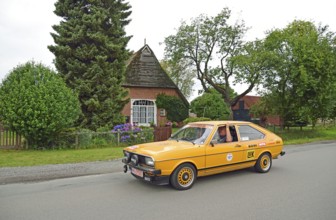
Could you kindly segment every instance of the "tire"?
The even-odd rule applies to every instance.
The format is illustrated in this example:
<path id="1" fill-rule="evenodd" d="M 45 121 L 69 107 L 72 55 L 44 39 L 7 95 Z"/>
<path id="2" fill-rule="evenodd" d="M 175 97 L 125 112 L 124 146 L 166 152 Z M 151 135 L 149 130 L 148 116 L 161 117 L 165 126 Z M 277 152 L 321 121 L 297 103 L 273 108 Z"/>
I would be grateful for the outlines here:
<path id="1" fill-rule="evenodd" d="M 255 165 L 255 168 L 257 172 L 262 173 L 266 173 L 271 169 L 272 165 L 272 158 L 270 154 L 268 153 L 263 153 L 258 159 Z"/>
<path id="2" fill-rule="evenodd" d="M 171 186 L 178 190 L 186 190 L 191 188 L 195 181 L 197 177 L 196 172 L 196 170 L 194 166 L 188 163 L 185 163 L 180 165 L 175 169 L 170 178 L 170 182 Z"/>

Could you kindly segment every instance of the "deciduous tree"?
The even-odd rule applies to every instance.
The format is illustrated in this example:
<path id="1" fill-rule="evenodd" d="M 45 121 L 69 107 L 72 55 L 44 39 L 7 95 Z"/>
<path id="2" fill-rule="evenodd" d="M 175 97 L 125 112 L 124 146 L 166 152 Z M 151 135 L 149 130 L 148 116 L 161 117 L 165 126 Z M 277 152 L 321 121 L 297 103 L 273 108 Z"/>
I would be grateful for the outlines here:
<path id="1" fill-rule="evenodd" d="M 265 45 L 268 51 L 269 63 L 268 73 L 264 75 L 263 84 L 266 94 L 272 96 L 272 100 L 273 106 L 281 117 L 285 125 L 294 120 L 301 121 L 311 119 L 314 126 L 317 119 L 326 117 L 330 111 L 332 95 L 335 91 L 336 63 L 334 39 L 334 33 L 328 31 L 328 26 L 320 26 L 316 27 L 312 22 L 302 21 L 294 21 L 283 29 L 276 29 L 269 32 L 265 41 Z"/>
<path id="2" fill-rule="evenodd" d="M 167 60 L 180 60 L 185 63 L 191 64 L 196 71 L 197 79 L 200 81 L 204 91 L 208 92 L 210 88 L 213 88 L 222 95 L 225 102 L 230 106 L 234 106 L 238 101 L 242 97 L 251 91 L 258 84 L 260 72 L 263 67 L 263 62 L 253 63 L 253 60 L 257 54 L 254 50 L 259 50 L 261 44 L 257 43 L 251 44 L 244 46 L 243 38 L 247 29 L 243 21 L 237 21 L 233 24 L 230 24 L 230 20 L 231 12 L 228 8 L 224 8 L 219 14 L 213 17 L 202 15 L 192 20 L 190 24 L 186 22 L 182 22 L 176 33 L 165 38 L 165 56 Z M 243 92 L 234 97 L 230 97 L 230 92 L 232 85 L 237 83 L 246 83 L 247 87 Z M 246 56 L 244 57 L 234 58 L 238 56 Z"/>
<path id="3" fill-rule="evenodd" d="M 197 114 L 198 117 L 204 117 L 209 118 L 213 120 L 224 120 L 229 119 L 230 113 L 230 107 L 226 104 L 221 96 L 217 91 L 212 89 L 208 92 L 203 94 L 203 95 L 198 97 L 191 102 L 191 111 Z"/>
<path id="4" fill-rule="evenodd" d="M 177 86 L 185 97 L 188 98 L 191 96 L 193 90 L 194 80 L 194 79 L 196 75 L 195 71 L 192 67 L 191 69 L 190 63 L 186 63 L 186 61 L 184 60 L 176 60 L 178 61 L 170 60 L 162 60 L 160 63 L 162 67 Z"/>

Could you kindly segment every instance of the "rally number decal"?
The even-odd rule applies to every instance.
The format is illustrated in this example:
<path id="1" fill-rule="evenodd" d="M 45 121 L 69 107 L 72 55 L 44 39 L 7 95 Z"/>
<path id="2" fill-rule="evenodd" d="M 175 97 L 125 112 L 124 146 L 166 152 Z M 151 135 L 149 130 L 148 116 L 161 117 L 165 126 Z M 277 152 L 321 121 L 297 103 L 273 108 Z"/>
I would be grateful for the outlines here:
<path id="1" fill-rule="evenodd" d="M 247 151 L 247 159 L 254 159 L 255 157 L 255 150 L 251 150 Z"/>

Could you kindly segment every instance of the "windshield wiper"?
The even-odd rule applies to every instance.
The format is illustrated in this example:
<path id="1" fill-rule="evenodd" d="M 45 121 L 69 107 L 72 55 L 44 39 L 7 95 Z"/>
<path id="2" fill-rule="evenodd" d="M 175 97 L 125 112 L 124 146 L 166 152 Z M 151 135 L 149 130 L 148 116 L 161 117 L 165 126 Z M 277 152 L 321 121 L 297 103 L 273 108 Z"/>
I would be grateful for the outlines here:
<path id="1" fill-rule="evenodd" d="M 177 140 L 175 141 L 179 142 L 179 139 L 177 137 L 176 139 L 171 137 L 172 138 L 167 139 L 170 140 Z"/>

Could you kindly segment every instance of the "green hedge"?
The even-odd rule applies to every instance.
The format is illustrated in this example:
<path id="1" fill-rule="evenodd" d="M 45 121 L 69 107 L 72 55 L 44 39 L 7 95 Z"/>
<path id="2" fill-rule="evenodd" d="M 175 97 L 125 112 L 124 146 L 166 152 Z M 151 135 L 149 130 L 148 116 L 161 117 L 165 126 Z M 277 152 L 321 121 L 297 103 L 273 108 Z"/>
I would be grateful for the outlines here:
<path id="1" fill-rule="evenodd" d="M 167 119 L 173 122 L 180 122 L 187 118 L 189 114 L 189 111 L 188 106 L 186 106 L 184 102 L 179 98 L 174 96 L 170 96 L 163 94 L 159 94 L 156 99 L 156 104 L 158 108 L 162 108 L 166 110 L 167 112 Z"/>

